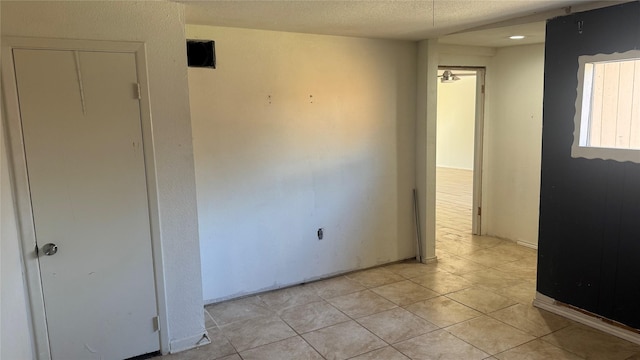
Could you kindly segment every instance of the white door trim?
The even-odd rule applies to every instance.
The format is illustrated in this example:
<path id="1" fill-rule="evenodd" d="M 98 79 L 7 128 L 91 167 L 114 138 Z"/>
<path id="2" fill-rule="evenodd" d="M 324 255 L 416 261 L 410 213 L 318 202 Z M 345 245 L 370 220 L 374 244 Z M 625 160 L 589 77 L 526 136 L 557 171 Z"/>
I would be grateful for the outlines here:
<path id="1" fill-rule="evenodd" d="M 438 70 L 451 70 L 455 72 L 455 70 L 476 71 L 476 96 L 475 109 L 474 132 L 474 150 L 473 173 L 473 185 L 472 216 L 472 234 L 477 235 L 482 235 L 481 231 L 482 227 L 482 217 L 481 213 L 482 205 L 483 164 L 484 152 L 483 142 L 484 134 L 485 91 L 486 67 L 464 66 L 457 66 L 439 65 Z"/>
<path id="2" fill-rule="evenodd" d="M 39 263 L 35 251 L 36 243 L 28 181 L 19 104 L 12 52 L 15 48 L 32 49 L 94 51 L 135 53 L 137 75 L 140 86 L 140 115 L 142 128 L 143 146 L 147 184 L 149 215 L 151 226 L 151 234 L 157 305 L 160 322 L 159 326 L 160 350 L 164 355 L 169 352 L 167 305 L 160 225 L 155 159 L 148 81 L 145 44 L 141 42 L 127 42 L 11 37 L 2 37 L 2 86 L 4 93 L 7 117 L 6 121 L 10 154 L 13 191 L 15 195 L 20 235 L 23 264 L 26 281 L 30 326 L 33 338 L 34 354 L 38 360 L 51 359 L 47 330 L 43 293 L 41 285 Z"/>
<path id="3" fill-rule="evenodd" d="M 484 152 L 483 142 L 484 136 L 485 91 L 485 82 L 486 68 L 476 68 L 476 107 L 474 135 L 474 169 L 473 178 L 472 225 L 472 233 L 475 235 L 482 235 L 482 217 L 481 213 L 482 205 L 483 164 Z"/>

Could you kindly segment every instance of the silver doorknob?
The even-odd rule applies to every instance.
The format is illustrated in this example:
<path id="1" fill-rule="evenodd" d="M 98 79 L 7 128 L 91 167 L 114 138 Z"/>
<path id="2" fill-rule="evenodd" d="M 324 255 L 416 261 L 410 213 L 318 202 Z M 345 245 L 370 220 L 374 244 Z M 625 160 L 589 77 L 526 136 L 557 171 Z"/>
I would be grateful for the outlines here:
<path id="1" fill-rule="evenodd" d="M 53 255 L 57 253 L 58 249 L 57 245 L 52 243 L 47 243 L 49 244 L 45 244 L 42 248 L 42 252 L 46 255 L 49 256 Z"/>

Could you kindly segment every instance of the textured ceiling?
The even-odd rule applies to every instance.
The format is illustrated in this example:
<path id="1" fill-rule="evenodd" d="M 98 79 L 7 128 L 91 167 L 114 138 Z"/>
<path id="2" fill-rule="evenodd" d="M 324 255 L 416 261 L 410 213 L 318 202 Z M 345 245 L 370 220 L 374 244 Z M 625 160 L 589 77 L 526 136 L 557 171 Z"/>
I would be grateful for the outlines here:
<path id="1" fill-rule="evenodd" d="M 476 46 L 496 47 L 500 47 L 520 45 L 542 43 L 545 41 L 545 30 L 546 24 L 543 20 L 538 22 L 480 30 L 449 35 L 439 38 L 439 43 L 458 45 L 468 45 L 472 44 Z M 508 38 L 513 35 L 521 35 L 526 37 L 516 41 Z"/>
<path id="2" fill-rule="evenodd" d="M 380 1 L 366 0 L 337 0 L 333 1 L 315 0 L 269 1 L 175 0 L 186 4 L 186 19 L 188 24 L 196 24 L 269 30 L 361 37 L 412 40 L 418 40 L 437 37 L 506 21 L 515 18 L 528 17 L 569 6 L 580 6 L 593 2 L 581 0 L 430 0 L 418 1 L 384 0 Z"/>

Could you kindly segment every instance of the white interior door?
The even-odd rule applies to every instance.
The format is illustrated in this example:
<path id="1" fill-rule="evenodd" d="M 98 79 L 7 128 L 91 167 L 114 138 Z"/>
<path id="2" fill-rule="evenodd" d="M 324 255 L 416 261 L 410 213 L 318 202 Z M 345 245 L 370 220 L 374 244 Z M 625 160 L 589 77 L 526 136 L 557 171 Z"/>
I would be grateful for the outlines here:
<path id="1" fill-rule="evenodd" d="M 143 152 L 139 103 L 135 90 L 137 80 L 135 55 L 130 53 L 14 49 L 14 58 L 36 239 L 38 244 L 40 269 L 51 354 L 54 360 L 93 359 L 122 359 L 159 350 L 159 335 L 153 323 L 157 313 L 146 180 Z M 44 244 L 57 244 L 57 253 L 48 256 L 43 253 Z"/>

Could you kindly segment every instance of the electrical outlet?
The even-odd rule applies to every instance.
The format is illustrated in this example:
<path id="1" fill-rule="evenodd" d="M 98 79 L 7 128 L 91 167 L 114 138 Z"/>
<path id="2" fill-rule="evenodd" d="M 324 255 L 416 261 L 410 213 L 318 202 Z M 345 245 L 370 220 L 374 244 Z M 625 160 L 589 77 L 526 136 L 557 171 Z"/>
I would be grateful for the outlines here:
<path id="1" fill-rule="evenodd" d="M 319 228 L 317 231 L 317 234 L 318 240 L 322 240 L 324 235 L 324 230 L 323 228 Z"/>

